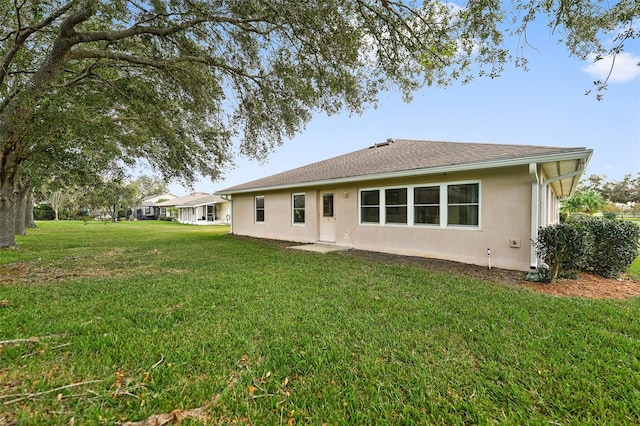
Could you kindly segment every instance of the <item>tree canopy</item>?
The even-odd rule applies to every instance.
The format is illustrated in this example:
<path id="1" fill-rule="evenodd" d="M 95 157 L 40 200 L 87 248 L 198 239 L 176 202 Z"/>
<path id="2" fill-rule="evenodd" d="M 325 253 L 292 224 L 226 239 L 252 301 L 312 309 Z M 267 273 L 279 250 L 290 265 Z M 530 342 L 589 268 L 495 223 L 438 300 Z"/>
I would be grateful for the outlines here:
<path id="1" fill-rule="evenodd" d="M 375 103 L 379 92 L 393 86 L 399 88 L 407 99 L 424 84 L 446 85 L 454 81 L 468 82 L 475 74 L 497 76 L 510 57 L 502 44 L 505 32 L 523 35 L 532 20 L 543 16 L 553 29 L 562 30 L 569 53 L 583 57 L 593 54 L 597 58 L 624 50 L 624 41 L 639 37 L 633 20 L 639 15 L 634 0 L 624 0 L 611 5 L 596 1 L 574 1 L 518 0 L 509 4 L 492 0 L 470 0 L 464 8 L 431 0 L 421 3 L 385 0 L 330 0 L 315 3 L 295 0 L 141 0 L 25 0 L 0 3 L 0 247 L 16 245 L 13 236 L 14 188 L 21 171 L 32 157 L 47 158 L 39 166 L 48 169 L 68 154 L 86 153 L 103 164 L 130 164 L 142 158 L 165 178 L 190 183 L 200 174 L 216 179 L 233 158 L 235 142 L 241 154 L 262 159 L 276 146 L 302 129 L 316 110 L 331 114 L 343 110 L 356 113 Z M 615 33 L 612 47 L 601 43 L 604 34 Z M 65 154 L 46 156 L 47 151 Z"/>
<path id="2" fill-rule="evenodd" d="M 632 203 L 640 203 L 640 171 L 635 178 L 630 174 L 625 175 L 620 181 L 608 181 L 606 175 L 601 175 L 593 174 L 580 183 L 580 190 L 585 191 L 597 193 L 602 198 L 613 203 L 619 203 L 623 204 Z"/>

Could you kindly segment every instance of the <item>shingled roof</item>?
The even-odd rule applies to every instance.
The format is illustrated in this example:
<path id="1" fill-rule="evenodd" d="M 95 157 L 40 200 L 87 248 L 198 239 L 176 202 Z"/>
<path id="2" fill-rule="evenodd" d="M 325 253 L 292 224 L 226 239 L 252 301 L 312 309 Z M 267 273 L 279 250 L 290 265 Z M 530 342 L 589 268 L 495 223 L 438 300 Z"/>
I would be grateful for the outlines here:
<path id="1" fill-rule="evenodd" d="M 388 177 L 435 173 L 497 167 L 543 161 L 557 161 L 563 159 L 582 159 L 585 163 L 593 152 L 583 147 L 565 148 L 542 146 L 450 142 L 396 139 L 383 142 L 360 150 L 238 185 L 216 192 L 220 194 L 230 194 L 261 190 L 306 186 L 313 184 L 323 184 Z"/>

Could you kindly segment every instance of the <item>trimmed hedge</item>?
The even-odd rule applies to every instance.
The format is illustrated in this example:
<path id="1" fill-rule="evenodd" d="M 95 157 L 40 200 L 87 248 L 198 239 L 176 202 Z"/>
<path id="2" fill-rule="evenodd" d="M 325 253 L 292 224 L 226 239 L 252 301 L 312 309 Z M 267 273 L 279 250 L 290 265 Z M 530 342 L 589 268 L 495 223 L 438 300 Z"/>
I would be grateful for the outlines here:
<path id="1" fill-rule="evenodd" d="M 546 280 L 555 281 L 559 276 L 577 271 L 588 272 L 605 277 L 614 278 L 627 269 L 638 255 L 638 246 L 640 238 L 640 227 L 632 222 L 598 217 L 580 215 L 571 218 L 568 222 L 541 228 L 535 245 L 538 255 L 549 267 L 541 272 Z"/>
<path id="2" fill-rule="evenodd" d="M 570 223 L 575 223 L 582 227 L 593 236 L 594 244 L 591 251 L 588 267 L 590 272 L 609 278 L 614 278 L 628 269 L 638 255 L 638 244 L 640 237 L 640 227 L 632 222 L 599 218 L 587 216 L 579 216 Z"/>
<path id="3" fill-rule="evenodd" d="M 537 240 L 535 244 L 538 256 L 543 260 L 546 265 L 540 272 L 544 281 L 555 281 L 561 274 L 565 275 L 582 270 L 589 264 L 591 251 L 593 244 L 593 236 L 588 233 L 582 228 L 569 223 L 562 223 L 540 229 Z"/>

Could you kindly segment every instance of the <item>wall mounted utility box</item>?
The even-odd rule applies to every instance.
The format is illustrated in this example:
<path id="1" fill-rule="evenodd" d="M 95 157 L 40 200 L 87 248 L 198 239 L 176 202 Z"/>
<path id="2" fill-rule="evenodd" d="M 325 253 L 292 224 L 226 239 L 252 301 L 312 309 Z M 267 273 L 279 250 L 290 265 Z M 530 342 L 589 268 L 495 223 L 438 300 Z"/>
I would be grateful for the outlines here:
<path id="1" fill-rule="evenodd" d="M 521 246 L 521 240 L 515 239 L 510 239 L 509 242 L 510 247 L 513 248 L 520 248 Z"/>

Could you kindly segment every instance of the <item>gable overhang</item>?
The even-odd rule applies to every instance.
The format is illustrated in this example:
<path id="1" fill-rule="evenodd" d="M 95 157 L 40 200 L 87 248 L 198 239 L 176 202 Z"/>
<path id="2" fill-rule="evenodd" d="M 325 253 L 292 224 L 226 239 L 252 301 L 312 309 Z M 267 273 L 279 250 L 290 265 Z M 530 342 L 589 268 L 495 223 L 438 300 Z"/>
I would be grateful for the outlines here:
<path id="1" fill-rule="evenodd" d="M 215 193 L 217 195 L 226 196 L 238 194 L 296 189 L 314 186 L 324 186 L 344 184 L 366 181 L 400 178 L 477 170 L 482 170 L 534 164 L 540 165 L 546 177 L 545 181 L 552 185 L 558 196 L 569 195 L 575 191 L 580 175 L 584 170 L 593 152 L 590 148 L 560 153 L 486 161 L 425 168 L 344 177 L 293 183 L 222 190 Z"/>
<path id="2" fill-rule="evenodd" d="M 561 197 L 571 196 L 575 191 L 581 175 L 583 174 L 591 156 L 591 151 L 586 157 L 553 161 L 540 163 L 541 170 L 544 177 L 543 184 L 551 186 L 556 196 Z"/>

